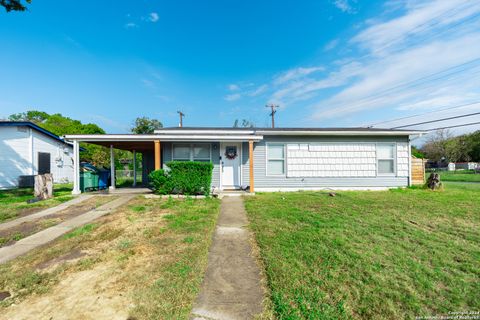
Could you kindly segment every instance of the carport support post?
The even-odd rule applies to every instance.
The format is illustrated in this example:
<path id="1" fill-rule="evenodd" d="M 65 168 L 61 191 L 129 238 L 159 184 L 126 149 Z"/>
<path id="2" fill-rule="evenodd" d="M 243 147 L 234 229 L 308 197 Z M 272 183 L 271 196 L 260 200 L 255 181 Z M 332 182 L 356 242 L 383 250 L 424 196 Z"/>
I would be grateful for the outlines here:
<path id="1" fill-rule="evenodd" d="M 133 150 L 133 186 L 136 186 L 137 180 L 136 163 L 136 150 Z"/>
<path id="2" fill-rule="evenodd" d="M 155 170 L 157 170 L 161 169 L 161 145 L 159 140 L 155 140 L 154 143 L 155 149 L 155 156 L 154 154 L 155 162 Z"/>
<path id="3" fill-rule="evenodd" d="M 72 193 L 73 195 L 77 195 L 81 193 L 80 188 L 80 173 L 79 152 L 79 144 L 77 140 L 73 140 L 73 158 L 74 166 L 73 171 L 74 169 L 73 180 L 73 188 Z"/>
<path id="4" fill-rule="evenodd" d="M 110 153 L 111 177 L 111 185 L 109 188 L 109 189 L 114 190 L 115 188 L 115 169 L 114 154 L 113 145 L 110 145 Z"/>
<path id="5" fill-rule="evenodd" d="M 254 193 L 254 166 L 253 147 L 253 141 L 251 140 L 249 140 L 249 170 L 250 188 L 250 192 L 253 193 Z"/>

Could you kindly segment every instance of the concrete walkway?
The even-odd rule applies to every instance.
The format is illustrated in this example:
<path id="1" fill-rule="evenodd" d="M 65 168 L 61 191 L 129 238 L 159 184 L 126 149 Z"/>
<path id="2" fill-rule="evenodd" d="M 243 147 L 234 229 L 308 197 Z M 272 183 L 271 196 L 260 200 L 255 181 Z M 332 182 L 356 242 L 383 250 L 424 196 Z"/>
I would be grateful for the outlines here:
<path id="1" fill-rule="evenodd" d="M 93 195 L 81 195 L 71 200 L 63 203 L 62 203 L 54 207 L 49 208 L 17 219 L 0 224 L 0 231 L 9 229 L 25 222 L 36 220 L 42 217 L 49 215 L 54 214 L 63 210 L 73 205 L 80 203 L 93 197 Z"/>
<path id="2" fill-rule="evenodd" d="M 120 198 L 107 203 L 95 209 L 81 215 L 65 221 L 55 226 L 48 228 L 30 236 L 20 240 L 11 246 L 0 248 L 0 264 L 7 262 L 13 259 L 49 242 L 72 230 L 73 229 L 88 223 L 100 217 L 109 213 L 113 210 L 124 204 L 136 196 L 134 195 L 125 195 Z"/>
<path id="3" fill-rule="evenodd" d="M 220 215 L 209 254 L 207 271 L 199 295 L 192 311 L 192 319 L 226 320 L 231 319 L 251 319 L 262 312 L 263 291 L 261 287 L 260 271 L 253 256 L 250 241 L 251 234 L 245 227 L 248 223 L 242 197 L 223 197 Z"/>

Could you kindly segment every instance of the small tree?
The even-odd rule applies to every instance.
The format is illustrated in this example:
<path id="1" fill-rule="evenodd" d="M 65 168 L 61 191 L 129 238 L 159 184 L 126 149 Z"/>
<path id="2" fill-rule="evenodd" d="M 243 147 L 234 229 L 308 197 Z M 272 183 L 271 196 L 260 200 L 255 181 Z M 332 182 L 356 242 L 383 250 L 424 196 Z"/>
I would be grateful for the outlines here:
<path id="1" fill-rule="evenodd" d="M 155 119 L 151 119 L 147 117 L 137 117 L 134 123 L 134 127 L 132 127 L 131 132 L 137 134 L 149 134 L 154 133 L 154 130 L 160 129 L 164 126 L 163 125 L 159 120 Z"/>

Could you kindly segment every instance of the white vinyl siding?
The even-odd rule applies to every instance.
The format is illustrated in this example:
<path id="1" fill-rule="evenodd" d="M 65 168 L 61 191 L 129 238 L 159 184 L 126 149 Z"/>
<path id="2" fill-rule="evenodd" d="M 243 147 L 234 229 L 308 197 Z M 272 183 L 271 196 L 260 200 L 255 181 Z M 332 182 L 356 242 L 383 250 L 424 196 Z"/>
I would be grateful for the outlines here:
<path id="1" fill-rule="evenodd" d="M 312 143 L 308 144 L 296 143 L 287 145 L 287 177 L 374 177 L 376 173 L 375 143 Z"/>
<path id="2" fill-rule="evenodd" d="M 396 156 L 395 155 L 396 151 L 395 144 L 377 144 L 377 171 L 378 175 L 394 175 L 396 171 L 395 166 L 395 160 Z"/>
<path id="3" fill-rule="evenodd" d="M 272 144 L 267 144 L 267 175 L 285 175 L 285 144 Z"/>
<path id="4" fill-rule="evenodd" d="M 173 144 L 173 155 L 172 159 L 180 161 L 194 161 L 211 162 L 211 144 Z"/>
<path id="5" fill-rule="evenodd" d="M 409 149 L 409 144 L 407 143 L 397 143 L 396 146 L 396 160 L 397 176 L 402 177 L 408 177 L 409 175 L 409 160 L 410 156 Z"/>

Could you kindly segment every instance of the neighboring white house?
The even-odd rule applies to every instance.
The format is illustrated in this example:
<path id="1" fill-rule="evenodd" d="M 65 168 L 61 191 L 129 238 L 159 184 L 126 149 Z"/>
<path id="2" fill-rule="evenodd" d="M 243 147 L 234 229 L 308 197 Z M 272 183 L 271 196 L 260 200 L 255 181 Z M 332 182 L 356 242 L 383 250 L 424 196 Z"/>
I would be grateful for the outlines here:
<path id="1" fill-rule="evenodd" d="M 19 176 L 29 176 L 47 173 L 53 173 L 54 183 L 73 182 L 73 148 L 71 144 L 67 143 L 61 138 L 50 132 L 30 122 L 0 121 L 0 189 L 13 188 L 19 186 Z"/>

